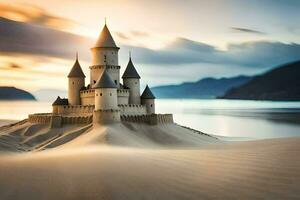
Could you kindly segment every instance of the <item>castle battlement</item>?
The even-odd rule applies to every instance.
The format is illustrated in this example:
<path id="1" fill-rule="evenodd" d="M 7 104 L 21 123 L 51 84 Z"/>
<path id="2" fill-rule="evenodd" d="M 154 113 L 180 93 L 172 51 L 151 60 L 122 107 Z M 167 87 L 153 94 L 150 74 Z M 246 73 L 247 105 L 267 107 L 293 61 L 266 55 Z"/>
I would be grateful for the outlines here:
<path id="1" fill-rule="evenodd" d="M 121 121 L 126 122 L 143 123 L 149 124 L 152 125 L 165 124 L 174 123 L 173 119 L 173 115 L 171 114 L 153 114 L 149 115 L 121 115 Z"/>
<path id="2" fill-rule="evenodd" d="M 86 115 L 71 116 L 67 115 L 58 115 L 51 113 L 46 113 L 30 114 L 28 117 L 28 122 L 36 124 L 44 124 L 54 128 L 69 124 L 90 124 L 96 121 L 96 122 L 103 123 L 112 122 L 111 119 L 115 119 L 114 123 L 120 121 L 124 122 L 137 123 L 145 123 L 151 125 L 165 124 L 174 123 L 172 114 L 156 114 L 146 115 L 148 114 L 142 115 L 119 115 L 119 109 L 112 109 L 108 110 L 100 110 L 94 111 L 94 114 Z"/>
<path id="3" fill-rule="evenodd" d="M 88 68 L 93 69 L 105 69 L 103 68 L 108 69 L 120 69 L 121 67 L 121 66 L 107 65 L 93 65 Z"/>
<path id="4" fill-rule="evenodd" d="M 119 107 L 128 107 L 135 108 L 136 107 L 137 108 L 141 108 L 146 106 L 139 104 L 118 104 Z"/>
<path id="5" fill-rule="evenodd" d="M 129 94 L 130 90 L 128 89 L 117 89 L 117 93 L 120 94 Z"/>
<path id="6" fill-rule="evenodd" d="M 86 90 L 81 90 L 80 93 L 81 95 L 88 94 L 94 94 L 95 90 L 93 89 L 84 89 Z"/>

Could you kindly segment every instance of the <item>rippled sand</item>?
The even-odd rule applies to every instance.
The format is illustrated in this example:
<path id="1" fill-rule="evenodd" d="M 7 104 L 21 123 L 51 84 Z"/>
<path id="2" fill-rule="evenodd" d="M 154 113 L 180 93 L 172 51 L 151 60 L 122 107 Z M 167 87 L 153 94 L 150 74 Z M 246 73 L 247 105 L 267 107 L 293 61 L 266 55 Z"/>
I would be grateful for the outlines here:
<path id="1" fill-rule="evenodd" d="M 256 141 L 226 143 L 206 136 L 187 132 L 183 132 L 181 136 L 177 136 L 177 130 L 182 130 L 177 127 L 139 127 L 126 124 L 127 129 L 122 126 L 102 127 L 97 128 L 61 145 L 46 151 L 25 153 L 3 153 L 0 157 L 0 199 L 120 199 L 219 199 L 300 199 L 300 161 L 299 157 L 300 147 L 300 138 L 273 139 Z M 162 131 L 170 131 L 165 136 Z"/>

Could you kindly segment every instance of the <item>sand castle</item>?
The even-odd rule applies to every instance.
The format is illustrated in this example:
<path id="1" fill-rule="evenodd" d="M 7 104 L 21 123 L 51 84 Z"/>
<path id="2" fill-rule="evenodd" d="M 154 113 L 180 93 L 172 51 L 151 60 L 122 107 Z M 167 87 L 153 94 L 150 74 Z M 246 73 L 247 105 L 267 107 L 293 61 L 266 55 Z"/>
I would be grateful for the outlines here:
<path id="1" fill-rule="evenodd" d="M 122 77 L 123 83 L 120 82 L 120 66 L 118 60 L 118 53 L 120 49 L 116 44 L 106 24 L 105 24 L 101 33 L 95 44 L 91 49 L 92 55 L 92 60 L 90 68 L 90 82 L 86 87 L 85 80 L 86 77 L 79 62 L 78 55 L 76 55 L 76 60 L 68 76 L 68 98 L 57 98 L 52 105 L 53 109 L 53 113 L 42 113 L 29 115 L 29 122 L 34 123 L 48 123 L 53 127 L 60 127 L 64 124 L 89 123 L 99 124 L 116 123 L 123 121 L 128 121 L 132 122 L 153 124 L 164 123 L 173 123 L 173 116 L 170 114 L 155 114 L 155 98 L 148 85 L 140 95 L 140 77 L 134 65 L 130 54 L 128 64 Z"/>

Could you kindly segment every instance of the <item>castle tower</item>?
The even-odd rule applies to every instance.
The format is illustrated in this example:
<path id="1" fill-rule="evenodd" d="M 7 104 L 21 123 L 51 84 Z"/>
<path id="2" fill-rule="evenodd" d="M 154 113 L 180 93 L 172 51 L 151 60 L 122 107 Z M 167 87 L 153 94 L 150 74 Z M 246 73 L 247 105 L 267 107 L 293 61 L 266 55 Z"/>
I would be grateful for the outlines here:
<path id="1" fill-rule="evenodd" d="M 149 85 L 147 85 L 141 96 L 141 101 L 142 105 L 145 105 L 146 106 L 146 110 L 147 114 L 154 114 L 155 112 L 155 97 L 148 86 Z"/>
<path id="2" fill-rule="evenodd" d="M 140 98 L 140 77 L 133 64 L 130 56 L 128 64 L 122 77 L 123 81 L 123 84 L 130 89 L 129 100 L 129 104 L 139 104 L 141 103 Z"/>
<path id="3" fill-rule="evenodd" d="M 113 81 L 111 79 L 106 70 L 105 69 L 102 75 L 94 85 L 93 87 L 95 90 L 95 109 L 93 115 L 93 122 L 102 124 L 104 123 L 108 123 L 120 121 L 120 113 L 117 102 L 117 87 Z"/>
<path id="4" fill-rule="evenodd" d="M 91 47 L 92 55 L 92 65 L 90 66 L 90 70 L 91 76 L 90 85 L 93 86 L 99 78 L 105 69 L 107 69 L 107 72 L 115 84 L 116 84 L 118 88 L 119 86 L 120 79 L 119 81 L 120 73 L 120 67 L 118 64 L 118 54 L 119 48 L 116 44 L 106 24 L 105 24 L 99 37 L 94 47 L 92 49 Z"/>
<path id="5" fill-rule="evenodd" d="M 80 91 L 85 85 L 85 76 L 82 70 L 78 60 L 78 55 L 76 55 L 76 60 L 68 76 L 68 100 L 70 105 L 79 105 L 81 104 L 80 99 Z"/>

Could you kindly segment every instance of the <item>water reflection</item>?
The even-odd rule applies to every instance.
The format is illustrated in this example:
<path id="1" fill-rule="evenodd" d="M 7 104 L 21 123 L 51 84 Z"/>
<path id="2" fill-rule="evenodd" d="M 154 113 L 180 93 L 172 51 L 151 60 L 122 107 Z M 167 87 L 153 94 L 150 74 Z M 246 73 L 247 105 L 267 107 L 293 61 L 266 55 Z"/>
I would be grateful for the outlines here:
<path id="1" fill-rule="evenodd" d="M 300 136 L 300 102 L 282 102 L 260 101 L 217 100 L 164 100 L 158 99 L 156 102 L 156 108 L 158 113 L 173 113 L 175 122 L 207 133 L 225 136 L 243 137 L 252 138 L 268 138 L 281 137 Z M 27 118 L 28 114 L 37 113 L 51 112 L 51 102 L 16 101 L 0 101 L 0 126 L 8 122 L 7 120 L 19 120 Z"/>
<path id="2" fill-rule="evenodd" d="M 173 112 L 175 121 L 182 124 L 208 133 L 226 136 L 240 137 L 253 138 L 253 139 L 260 138 L 288 137 L 293 136 L 300 136 L 300 102 L 283 102 L 261 101 L 218 100 L 158 100 L 157 106 L 157 110 L 161 112 Z"/>

